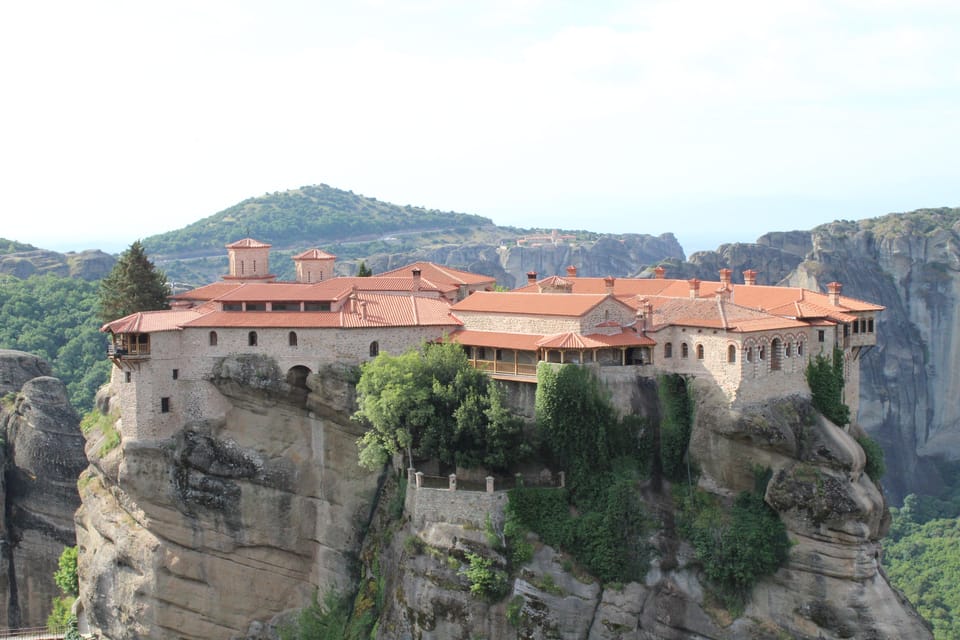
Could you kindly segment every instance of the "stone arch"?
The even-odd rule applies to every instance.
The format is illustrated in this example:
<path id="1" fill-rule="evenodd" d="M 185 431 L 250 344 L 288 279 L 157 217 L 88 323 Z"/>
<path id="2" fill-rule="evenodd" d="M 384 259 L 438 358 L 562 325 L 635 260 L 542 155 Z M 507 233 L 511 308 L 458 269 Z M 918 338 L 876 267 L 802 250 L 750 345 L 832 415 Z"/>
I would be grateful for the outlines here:
<path id="1" fill-rule="evenodd" d="M 782 366 L 783 341 L 781 337 L 776 336 L 771 340 L 770 347 L 770 369 L 774 371 L 781 370 Z"/>
<path id="2" fill-rule="evenodd" d="M 286 382 L 292 387 L 304 389 L 307 389 L 306 380 L 307 378 L 312 372 L 309 367 L 302 365 L 295 365 L 288 370 L 286 376 Z"/>

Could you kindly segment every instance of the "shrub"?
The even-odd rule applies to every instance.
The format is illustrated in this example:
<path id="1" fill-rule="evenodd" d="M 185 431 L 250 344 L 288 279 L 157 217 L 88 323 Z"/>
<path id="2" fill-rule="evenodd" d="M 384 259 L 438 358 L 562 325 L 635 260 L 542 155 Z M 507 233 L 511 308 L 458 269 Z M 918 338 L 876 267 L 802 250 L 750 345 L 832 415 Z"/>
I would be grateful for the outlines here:
<path id="1" fill-rule="evenodd" d="M 47 619 L 46 623 L 48 631 L 52 633 L 61 633 L 68 628 L 72 616 L 71 612 L 72 606 L 75 600 L 73 596 L 54 597 L 52 610 Z"/>
<path id="2" fill-rule="evenodd" d="M 742 600 L 759 578 L 773 573 L 785 562 L 790 545 L 785 526 L 776 513 L 768 507 L 761 496 L 750 492 L 743 492 L 737 496 L 731 509 L 722 508 L 715 497 L 700 490 L 689 491 L 689 487 L 678 487 L 678 494 L 674 496 L 680 507 L 679 527 L 682 534 L 690 540 L 707 577 L 719 590 L 729 606 Z"/>
<path id="3" fill-rule="evenodd" d="M 866 461 L 864 470 L 874 482 L 879 482 L 885 473 L 886 469 L 884 452 L 878 442 L 868 436 L 858 436 L 856 439 L 865 453 Z"/>
<path id="4" fill-rule="evenodd" d="M 461 571 L 467 578 L 470 583 L 470 594 L 492 601 L 500 599 L 506 592 L 508 584 L 506 572 L 493 567 L 493 560 L 471 553 L 467 553 L 468 566 Z"/>
<path id="5" fill-rule="evenodd" d="M 350 615 L 350 609 L 349 598 L 343 596 L 337 591 L 332 589 L 325 594 L 322 604 L 319 600 L 317 591 L 314 592 L 312 602 L 300 612 L 294 623 L 281 628 L 279 633 L 281 640 L 341 640 L 347 627 Z"/>
<path id="6" fill-rule="evenodd" d="M 815 408 L 837 426 L 844 426 L 850 422 L 850 411 L 848 406 L 842 402 L 842 394 L 844 385 L 843 370 L 843 351 L 836 346 L 831 357 L 822 354 L 818 355 L 807 364 L 806 379 L 811 390 L 812 402 Z"/>
<path id="7" fill-rule="evenodd" d="M 524 597 L 520 595 L 515 595 L 510 601 L 506 610 L 506 618 L 509 624 L 514 627 L 518 627 L 521 621 L 522 615 L 522 610 L 525 603 Z"/>

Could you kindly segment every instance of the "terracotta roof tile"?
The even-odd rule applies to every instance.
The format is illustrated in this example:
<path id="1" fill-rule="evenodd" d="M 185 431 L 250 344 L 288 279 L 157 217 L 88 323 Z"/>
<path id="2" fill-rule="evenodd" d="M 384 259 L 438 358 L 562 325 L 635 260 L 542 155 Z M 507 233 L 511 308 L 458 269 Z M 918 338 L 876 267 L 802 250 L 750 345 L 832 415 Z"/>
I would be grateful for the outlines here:
<path id="1" fill-rule="evenodd" d="M 409 276 L 413 269 L 420 269 L 422 277 L 439 284 L 458 285 L 474 285 L 495 284 L 495 278 L 486 275 L 478 274 L 445 266 L 438 265 L 432 262 L 421 261 L 379 274 L 381 276 Z"/>
<path id="2" fill-rule="evenodd" d="M 317 248 L 313 248 L 296 255 L 291 259 L 296 260 L 322 260 L 335 259 L 337 256 L 321 250 Z"/>
<path id="3" fill-rule="evenodd" d="M 193 309 L 187 310 L 165 310 L 137 312 L 105 324 L 99 330 L 103 332 L 117 333 L 149 333 L 153 332 L 177 330 L 185 323 L 203 316 L 203 313 Z"/>
<path id="4" fill-rule="evenodd" d="M 453 342 L 464 345 L 532 351 L 537 351 L 537 342 L 544 336 L 537 334 L 526 334 L 465 330 L 460 330 L 450 334 L 448 338 Z"/>
<path id="5" fill-rule="evenodd" d="M 272 245 L 258 241 L 250 237 L 225 245 L 227 249 L 234 248 L 270 248 Z"/>

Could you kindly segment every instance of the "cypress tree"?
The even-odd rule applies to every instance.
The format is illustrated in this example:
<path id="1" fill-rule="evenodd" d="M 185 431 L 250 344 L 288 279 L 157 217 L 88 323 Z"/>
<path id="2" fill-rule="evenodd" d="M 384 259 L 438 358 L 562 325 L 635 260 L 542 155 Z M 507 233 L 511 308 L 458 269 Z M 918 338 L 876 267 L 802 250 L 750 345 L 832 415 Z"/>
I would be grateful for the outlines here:
<path id="1" fill-rule="evenodd" d="M 171 294 L 171 290 L 162 271 L 158 270 L 147 257 L 141 242 L 137 239 L 121 256 L 108 276 L 101 281 L 99 295 L 99 312 L 101 321 L 106 322 L 140 311 L 158 310 L 169 308 L 167 300 Z"/>

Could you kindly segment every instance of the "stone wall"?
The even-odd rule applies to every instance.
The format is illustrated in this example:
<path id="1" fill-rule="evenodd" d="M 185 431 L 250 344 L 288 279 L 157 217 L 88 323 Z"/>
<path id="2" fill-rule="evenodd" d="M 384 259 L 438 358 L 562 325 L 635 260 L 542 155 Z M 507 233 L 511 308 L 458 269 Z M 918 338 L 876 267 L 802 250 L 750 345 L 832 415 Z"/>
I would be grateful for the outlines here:
<path id="1" fill-rule="evenodd" d="M 499 528 L 503 521 L 505 508 L 508 501 L 507 491 L 497 491 L 491 492 L 438 489 L 422 487 L 418 489 L 412 478 L 408 483 L 405 508 L 414 529 L 423 529 L 428 525 L 434 523 L 449 523 L 484 530 L 488 514 L 493 523 Z"/>

